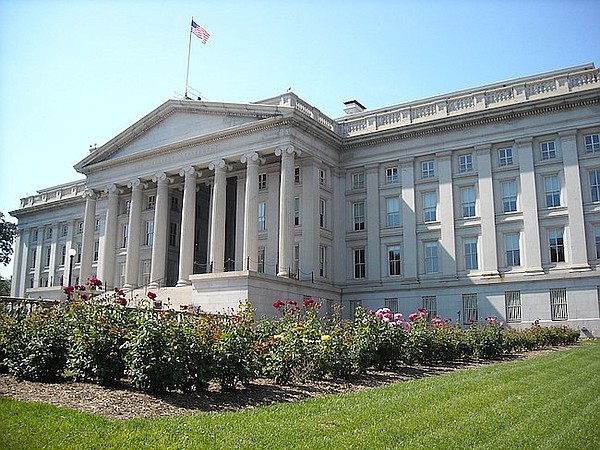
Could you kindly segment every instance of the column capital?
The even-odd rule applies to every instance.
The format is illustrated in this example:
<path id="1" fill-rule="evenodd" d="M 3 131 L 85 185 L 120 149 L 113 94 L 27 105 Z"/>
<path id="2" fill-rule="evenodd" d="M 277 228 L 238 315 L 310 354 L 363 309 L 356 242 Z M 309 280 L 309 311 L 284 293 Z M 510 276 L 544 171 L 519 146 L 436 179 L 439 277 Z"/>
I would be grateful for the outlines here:
<path id="1" fill-rule="evenodd" d="M 211 162 L 209 165 L 209 169 L 212 170 L 216 172 L 217 170 L 218 169 L 224 171 L 228 171 L 232 169 L 231 165 L 227 164 L 225 160 L 223 159 L 219 159 L 221 160 L 216 160 Z"/>
<path id="2" fill-rule="evenodd" d="M 170 184 L 173 180 L 173 178 L 168 176 L 165 172 L 160 172 L 152 176 L 152 182 L 154 182 L 158 184 Z"/>
<path id="3" fill-rule="evenodd" d="M 127 184 L 127 186 L 133 190 L 140 190 L 146 188 L 146 183 L 144 183 L 140 178 L 136 178 L 132 180 L 130 180 Z"/>
<path id="4" fill-rule="evenodd" d="M 243 155 L 242 155 L 240 159 L 241 163 L 244 163 L 249 165 L 251 164 L 255 164 L 259 165 L 265 163 L 265 158 L 263 158 L 256 152 L 251 152 Z"/>
<path id="5" fill-rule="evenodd" d="M 445 158 L 451 158 L 452 154 L 452 151 L 448 150 L 444 150 L 444 151 L 437 152 L 435 153 L 435 157 L 440 159 Z"/>
<path id="6" fill-rule="evenodd" d="M 114 184 L 107 185 L 103 191 L 110 195 L 117 195 L 122 193 L 122 190 L 117 184 L 113 183 Z"/>
<path id="7" fill-rule="evenodd" d="M 93 189 L 86 187 L 82 193 L 82 197 L 85 199 L 97 200 L 98 196 L 98 195 Z"/>
<path id="8" fill-rule="evenodd" d="M 281 156 L 281 157 L 289 155 L 293 156 L 295 152 L 296 157 L 297 156 L 301 156 L 301 152 L 298 148 L 297 150 L 293 145 L 287 145 L 283 146 L 280 146 L 276 148 L 275 153 L 276 156 Z"/>
<path id="9" fill-rule="evenodd" d="M 189 177 L 196 178 L 201 176 L 202 172 L 196 169 L 196 168 L 192 166 L 188 166 L 183 168 L 179 171 L 179 175 L 186 178 Z"/>

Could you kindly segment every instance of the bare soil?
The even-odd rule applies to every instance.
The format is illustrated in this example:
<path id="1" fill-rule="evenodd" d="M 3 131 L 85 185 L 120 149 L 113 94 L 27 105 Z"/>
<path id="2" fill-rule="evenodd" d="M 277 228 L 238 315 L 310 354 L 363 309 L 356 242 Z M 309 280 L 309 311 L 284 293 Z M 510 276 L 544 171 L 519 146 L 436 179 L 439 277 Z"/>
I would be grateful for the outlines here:
<path id="1" fill-rule="evenodd" d="M 194 393 L 180 393 L 176 392 L 159 395 L 146 394 L 132 389 L 124 384 L 117 387 L 103 387 L 95 384 L 76 382 L 44 383 L 18 380 L 13 376 L 0 373 L 0 395 L 23 401 L 42 402 L 58 406 L 100 415 L 110 419 L 128 419 L 167 416 L 188 415 L 198 412 L 216 412 L 236 410 L 323 396 L 362 390 L 398 382 L 408 381 L 497 362 L 501 360 L 496 361 L 471 361 L 463 363 L 454 363 L 441 366 L 406 366 L 394 371 L 370 371 L 366 374 L 357 376 L 349 380 L 322 380 L 304 384 L 278 385 L 269 380 L 259 379 L 246 386 L 240 386 L 233 392 L 221 393 L 216 384 L 212 385 L 205 391 Z M 508 356 L 501 359 L 522 359 L 557 350 L 551 349 Z"/>

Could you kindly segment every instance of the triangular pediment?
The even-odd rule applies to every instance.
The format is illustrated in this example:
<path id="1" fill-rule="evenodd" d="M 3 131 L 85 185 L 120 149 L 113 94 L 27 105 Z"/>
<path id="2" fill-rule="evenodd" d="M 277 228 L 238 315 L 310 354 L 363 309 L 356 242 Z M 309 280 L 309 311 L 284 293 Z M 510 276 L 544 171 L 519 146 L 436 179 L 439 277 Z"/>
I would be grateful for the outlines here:
<path id="1" fill-rule="evenodd" d="M 281 110 L 273 105 L 243 104 L 231 104 L 184 100 L 169 100 L 102 146 L 94 150 L 84 159 L 74 166 L 80 172 L 85 173 L 90 166 L 115 160 L 125 161 L 130 157 L 138 156 L 145 152 L 221 132 L 234 131 L 238 128 L 281 114 Z"/>

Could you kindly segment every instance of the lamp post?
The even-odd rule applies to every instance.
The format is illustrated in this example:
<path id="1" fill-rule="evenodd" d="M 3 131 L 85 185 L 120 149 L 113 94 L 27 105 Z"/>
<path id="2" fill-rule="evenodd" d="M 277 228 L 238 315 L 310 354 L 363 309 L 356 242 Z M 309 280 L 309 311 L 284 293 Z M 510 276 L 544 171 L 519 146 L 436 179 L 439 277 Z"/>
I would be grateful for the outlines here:
<path id="1" fill-rule="evenodd" d="M 68 282 L 68 286 L 72 286 L 72 278 L 73 266 L 74 258 L 77 253 L 77 251 L 73 248 L 71 248 L 68 253 L 69 255 L 69 271 Z"/>

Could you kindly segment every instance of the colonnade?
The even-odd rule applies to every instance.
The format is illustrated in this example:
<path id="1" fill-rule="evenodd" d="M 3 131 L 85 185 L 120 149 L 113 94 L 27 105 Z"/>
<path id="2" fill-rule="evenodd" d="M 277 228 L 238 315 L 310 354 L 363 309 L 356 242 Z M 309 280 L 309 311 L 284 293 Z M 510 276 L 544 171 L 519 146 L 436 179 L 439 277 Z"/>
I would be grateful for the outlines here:
<path id="1" fill-rule="evenodd" d="M 153 176 L 134 178 L 126 184 L 131 191 L 127 229 L 127 249 L 125 267 L 125 289 L 135 289 L 140 283 L 140 251 L 143 233 L 142 227 L 143 193 L 150 181 L 156 184 L 156 197 L 154 207 L 150 281 L 149 289 L 157 288 L 166 275 L 167 248 L 169 232 L 169 185 L 175 181 L 171 172 L 159 172 Z M 294 157 L 300 155 L 299 150 L 290 145 L 275 149 L 275 155 L 281 158 L 278 241 L 278 276 L 287 277 L 294 261 Z M 219 159 L 209 163 L 206 169 L 213 175 L 210 205 L 209 248 L 208 255 L 212 271 L 219 272 L 225 268 L 225 230 L 227 173 L 233 169 L 232 164 L 237 161 Z M 179 170 L 178 175 L 183 178 L 183 193 L 177 286 L 189 285 L 194 266 L 194 256 L 197 182 L 206 172 L 195 166 L 188 166 Z M 255 151 L 241 156 L 238 161 L 246 165 L 243 230 L 243 252 L 244 268 L 253 271 L 258 270 L 258 178 L 259 166 L 265 162 L 265 158 Z M 107 205 L 104 219 L 105 227 L 98 263 L 98 277 L 102 280 L 114 280 L 117 254 L 117 243 L 119 200 L 124 188 L 114 184 L 103 190 L 107 195 Z M 98 194 L 92 190 L 86 190 L 80 273 L 80 281 L 85 282 L 92 274 L 94 237 Z"/>

